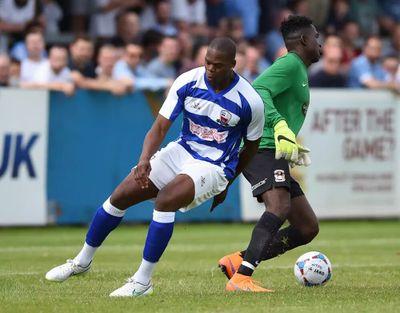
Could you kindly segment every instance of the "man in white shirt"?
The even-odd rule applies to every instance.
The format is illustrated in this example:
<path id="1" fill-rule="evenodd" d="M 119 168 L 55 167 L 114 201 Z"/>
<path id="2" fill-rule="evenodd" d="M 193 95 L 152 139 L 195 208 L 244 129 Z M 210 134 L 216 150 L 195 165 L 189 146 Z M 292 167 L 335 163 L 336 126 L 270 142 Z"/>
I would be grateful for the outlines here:
<path id="1" fill-rule="evenodd" d="M 26 83 L 33 82 L 34 80 L 35 73 L 39 71 L 47 63 L 47 59 L 43 57 L 43 53 L 45 46 L 43 35 L 40 31 L 35 30 L 28 32 L 25 37 L 25 41 L 28 53 L 28 57 L 22 60 L 21 65 L 21 83 Z"/>
<path id="2" fill-rule="evenodd" d="M 55 46 L 50 49 L 49 56 L 49 60 L 34 73 L 33 77 L 31 82 L 24 82 L 20 85 L 25 88 L 39 88 L 63 92 L 67 95 L 72 95 L 74 92 L 74 85 L 72 81 L 71 72 L 67 66 L 68 56 L 67 48 Z"/>

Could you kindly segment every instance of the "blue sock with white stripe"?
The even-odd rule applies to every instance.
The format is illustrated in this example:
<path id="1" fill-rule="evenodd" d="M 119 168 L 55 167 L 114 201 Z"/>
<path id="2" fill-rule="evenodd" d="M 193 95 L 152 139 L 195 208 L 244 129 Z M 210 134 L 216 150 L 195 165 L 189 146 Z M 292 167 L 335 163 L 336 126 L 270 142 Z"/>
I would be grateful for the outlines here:
<path id="1" fill-rule="evenodd" d="M 138 271 L 134 274 L 134 279 L 139 282 L 146 285 L 148 284 L 151 278 L 155 265 L 159 260 L 166 248 L 172 235 L 174 226 L 175 212 L 162 212 L 154 210 L 153 215 L 153 219 L 149 227 L 143 253 L 143 259 Z"/>
<path id="2" fill-rule="evenodd" d="M 110 202 L 110 197 L 104 203 L 102 207 L 99 207 L 95 215 L 92 220 L 91 224 L 86 236 L 86 243 L 93 247 L 99 247 L 103 242 L 111 231 L 113 231 L 120 223 L 125 213 L 125 210 L 120 210 L 112 205 Z"/>
<path id="3" fill-rule="evenodd" d="M 83 247 L 79 253 L 74 259 L 75 263 L 79 264 L 79 265 L 84 267 L 88 266 L 91 262 L 97 249 L 103 242 L 110 232 L 116 228 L 120 223 L 125 213 L 125 210 L 120 210 L 114 206 L 110 202 L 110 198 L 108 198 L 101 207 L 99 207 L 91 222 L 89 229 L 87 233 L 85 243 Z"/>

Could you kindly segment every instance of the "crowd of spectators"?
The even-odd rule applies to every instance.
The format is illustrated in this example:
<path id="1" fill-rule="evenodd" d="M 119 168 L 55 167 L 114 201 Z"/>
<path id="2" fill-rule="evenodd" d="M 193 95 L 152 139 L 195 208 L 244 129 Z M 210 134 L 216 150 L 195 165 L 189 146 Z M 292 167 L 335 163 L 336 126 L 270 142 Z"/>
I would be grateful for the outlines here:
<path id="1" fill-rule="evenodd" d="M 323 58 L 309 69 L 311 87 L 341 87 L 400 90 L 400 1 L 396 0 L 181 0 L 156 0 L 152 1 L 136 0 L 0 0 L 0 86 L 11 86 L 25 88 L 42 88 L 61 91 L 70 96 L 78 88 L 108 91 L 118 96 L 136 90 L 162 90 L 168 88 L 177 75 L 192 68 L 203 65 L 208 42 L 216 36 L 230 36 L 237 44 L 236 71 L 251 82 L 279 57 L 287 53 L 279 29 L 281 22 L 291 14 L 299 14 L 309 16 L 322 34 Z"/>

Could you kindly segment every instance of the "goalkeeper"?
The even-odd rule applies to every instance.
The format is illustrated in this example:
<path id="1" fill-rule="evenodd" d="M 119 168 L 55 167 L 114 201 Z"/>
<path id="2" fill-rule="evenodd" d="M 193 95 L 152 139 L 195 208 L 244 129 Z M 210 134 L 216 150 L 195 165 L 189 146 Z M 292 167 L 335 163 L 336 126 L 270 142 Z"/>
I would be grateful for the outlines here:
<path id="1" fill-rule="evenodd" d="M 290 175 L 289 166 L 302 165 L 310 165 L 308 150 L 296 143 L 296 137 L 304 121 L 309 102 L 309 90 L 307 72 L 308 66 L 319 60 L 321 53 L 321 47 L 319 43 L 319 34 L 311 20 L 303 16 L 291 16 L 281 24 L 281 30 L 288 53 L 280 58 L 254 81 L 253 85 L 263 99 L 265 107 L 265 128 L 258 152 L 243 172 L 247 180 L 251 183 L 253 196 L 265 204 L 266 209 L 255 226 L 248 247 L 245 251 L 234 253 L 221 258 L 218 264 L 230 280 L 225 287 L 227 291 L 242 291 L 265 292 L 270 291 L 255 284 L 251 276 L 260 261 L 270 259 L 298 246 L 308 243 L 318 234 L 318 221 L 300 186 Z M 284 228 L 280 229 L 286 219 L 291 224 Z M 214 199 L 214 204 L 221 202 L 218 198 L 223 197 L 221 194 Z"/>

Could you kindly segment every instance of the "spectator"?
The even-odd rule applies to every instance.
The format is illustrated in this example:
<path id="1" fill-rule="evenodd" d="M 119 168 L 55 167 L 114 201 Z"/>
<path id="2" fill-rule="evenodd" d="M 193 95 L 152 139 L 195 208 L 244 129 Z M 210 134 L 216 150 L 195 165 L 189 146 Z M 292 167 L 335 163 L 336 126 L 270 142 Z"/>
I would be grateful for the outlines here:
<path id="1" fill-rule="evenodd" d="M 135 90 L 156 90 L 165 89 L 170 86 L 170 80 L 162 78 L 151 78 L 147 77 L 146 70 L 141 63 L 141 59 L 143 52 L 143 50 L 141 46 L 135 43 L 131 43 L 126 46 L 125 51 L 123 58 L 116 63 L 112 74 L 112 78 L 120 82 L 125 85 L 126 89 L 130 91 Z"/>
<path id="2" fill-rule="evenodd" d="M 258 34 L 259 21 L 260 11 L 258 0 L 249 0 L 245 1 L 241 0 L 225 0 L 225 4 L 227 12 L 228 17 L 238 17 L 241 19 L 243 27 L 243 34 L 245 38 L 249 39 L 257 36 Z"/>
<path id="3" fill-rule="evenodd" d="M 177 61 L 178 61 L 180 49 L 177 39 L 174 37 L 165 37 L 162 41 L 159 47 L 158 51 L 159 53 L 158 57 L 154 59 L 148 64 L 147 69 L 148 73 L 153 77 L 156 77 L 174 79 L 177 74 L 177 70 L 175 66 Z"/>
<path id="4" fill-rule="evenodd" d="M 35 73 L 34 77 L 31 82 L 20 83 L 23 88 L 39 88 L 63 92 L 67 95 L 72 95 L 74 92 L 74 85 L 72 81 L 71 72 L 67 66 L 68 56 L 68 52 L 66 48 L 62 47 L 55 46 L 50 49 L 48 62 L 43 66 Z"/>
<path id="5" fill-rule="evenodd" d="M 12 47 L 10 52 L 10 56 L 15 59 L 21 61 L 26 58 L 27 58 L 28 54 L 26 46 L 25 41 L 23 38 L 22 40 L 15 42 Z M 32 32 L 40 32 L 44 35 L 44 28 L 42 24 L 37 21 L 32 21 L 28 23 L 27 23 L 25 28 L 24 33 L 25 34 Z M 45 50 L 43 52 L 43 57 L 47 57 L 47 54 Z"/>
<path id="6" fill-rule="evenodd" d="M 124 11 L 117 16 L 117 34 L 112 40 L 113 45 L 117 47 L 125 46 L 130 43 L 136 41 L 140 41 L 140 19 L 138 15 L 134 12 Z"/>
<path id="7" fill-rule="evenodd" d="M 22 39 L 24 29 L 27 23 L 35 19 L 43 22 L 43 16 L 41 15 L 41 11 L 40 4 L 38 0 L 2 0 L 0 3 L 0 50 L 6 50 L 9 44 L 9 38 L 12 41 Z"/>
<path id="8" fill-rule="evenodd" d="M 322 68 L 313 74 L 310 75 L 310 79 L 309 81 L 310 87 L 336 88 L 341 88 L 346 86 L 346 78 L 341 72 L 342 51 L 340 47 L 336 46 L 327 46 L 324 50 L 322 61 Z"/>
<path id="9" fill-rule="evenodd" d="M 383 69 L 385 70 L 388 75 L 388 79 L 387 80 L 396 84 L 400 84 L 400 80 L 399 71 L 400 70 L 399 63 L 399 59 L 394 55 L 390 56 L 386 56 L 383 61 L 382 64 Z"/>
<path id="10" fill-rule="evenodd" d="M 363 54 L 353 60 L 349 73 L 348 86 L 352 88 L 360 88 L 362 87 L 372 89 L 390 89 L 395 90 L 396 86 L 391 82 L 387 82 L 388 76 L 379 62 L 381 55 L 382 43 L 380 37 L 372 36 L 368 38 L 364 47 Z"/>
<path id="11" fill-rule="evenodd" d="M 156 2 L 154 6 L 148 6 L 143 12 L 141 17 L 142 23 L 142 29 L 147 30 L 154 30 L 161 33 L 165 36 L 173 36 L 177 35 L 177 30 L 173 22 L 171 15 L 171 5 L 170 1 L 165 0 L 161 0 Z"/>
<path id="12" fill-rule="evenodd" d="M 43 33 L 36 31 L 34 31 L 27 34 L 25 38 L 26 47 L 27 47 L 28 54 L 27 58 L 23 59 L 21 63 L 21 83 L 30 82 L 34 80 L 35 73 L 41 69 L 47 63 L 47 59 L 43 57 L 43 54 L 45 46 L 44 42 Z"/>
<path id="13" fill-rule="evenodd" d="M 89 37 L 81 35 L 82 36 L 77 36 L 74 40 L 70 45 L 70 58 L 68 63 L 68 67 L 73 71 L 77 71 L 78 72 L 85 77 L 91 78 L 95 78 L 95 66 L 92 60 L 94 53 L 94 46 Z"/>
<path id="14" fill-rule="evenodd" d="M 308 14 L 305 15 L 309 16 L 313 21 L 313 23 L 317 28 L 318 29 L 322 29 L 325 27 L 328 17 L 331 1 L 329 0 L 309 0 L 307 1 L 308 5 Z"/>
<path id="15" fill-rule="evenodd" d="M 236 73 L 237 73 L 243 76 L 246 66 L 246 59 L 245 50 L 241 49 L 237 49 L 236 56 L 235 61 L 236 59 L 236 64 L 234 69 Z"/>
<path id="16" fill-rule="evenodd" d="M 348 67 L 353 59 L 358 56 L 361 52 L 362 43 L 360 40 L 361 38 L 359 26 L 356 22 L 352 21 L 347 21 L 343 26 L 340 32 L 340 36 L 342 40 L 343 44 L 343 64 Z"/>
<path id="17" fill-rule="evenodd" d="M 378 18 L 381 16 L 382 12 L 376 0 L 351 0 L 351 14 L 359 26 L 362 34 L 365 36 L 378 34 L 379 27 L 378 22 Z"/>
<path id="18" fill-rule="evenodd" d="M 245 54 L 246 60 L 245 64 L 245 68 L 242 75 L 245 78 L 250 82 L 253 82 L 268 66 L 263 59 L 262 56 L 257 48 L 253 46 L 250 46 L 246 49 Z"/>
<path id="19" fill-rule="evenodd" d="M 63 17 L 63 13 L 60 6 L 59 5 L 56 1 L 52 0 L 42 0 L 43 6 L 43 13 L 46 23 L 46 34 L 49 35 L 55 35 L 59 33 L 59 23 Z"/>
<path id="20" fill-rule="evenodd" d="M 5 54 L 0 54 L 0 87 L 5 87 L 10 85 L 10 81 L 11 71 L 10 73 L 11 65 L 10 58 Z"/>
<path id="21" fill-rule="evenodd" d="M 390 46 L 385 50 L 388 50 L 384 52 L 384 55 L 388 56 L 393 55 L 397 55 L 398 58 L 400 58 L 400 24 L 398 24 L 393 30 L 392 36 L 391 37 Z"/>
<path id="22" fill-rule="evenodd" d="M 281 24 L 292 12 L 287 9 L 281 9 L 276 16 L 274 22 L 274 26 L 272 30 L 267 33 L 265 42 L 267 49 L 267 55 L 268 59 L 272 62 L 278 57 L 284 54 L 286 50 L 284 42 L 281 34 L 279 29 Z"/>
<path id="23" fill-rule="evenodd" d="M 195 68 L 199 67 L 204 66 L 205 62 L 205 56 L 207 51 L 208 45 L 198 45 L 194 50 L 194 54 L 191 60 L 183 65 L 180 72 L 183 73 Z"/>
<path id="24" fill-rule="evenodd" d="M 117 53 L 115 47 L 111 45 L 104 45 L 99 49 L 98 58 L 98 66 L 96 69 L 96 78 L 85 78 L 83 75 L 76 71 L 72 73 L 73 79 L 78 87 L 85 89 L 108 91 L 116 95 L 122 95 L 128 91 L 128 87 L 120 81 L 114 80 L 112 76 L 114 66 L 117 60 Z"/>
<path id="25" fill-rule="evenodd" d="M 10 70 L 10 74 L 9 85 L 13 87 L 18 87 L 20 84 L 21 63 L 19 60 L 11 58 Z"/>
<path id="26" fill-rule="evenodd" d="M 323 53 L 321 54 L 324 56 L 327 50 L 333 47 L 339 48 L 342 52 L 341 55 L 341 59 L 343 59 L 343 43 L 340 37 L 339 37 L 335 35 L 329 35 L 325 40 L 322 49 Z M 316 74 L 317 72 L 321 72 L 324 66 L 323 58 L 319 58 L 321 59 L 317 62 L 311 65 L 308 70 L 309 74 L 312 75 Z M 344 66 L 342 66 L 342 72 L 347 72 L 348 68 Z"/>
<path id="27" fill-rule="evenodd" d="M 350 5 L 348 1 L 349 0 L 334 0 L 336 1 L 332 1 L 327 24 L 327 31 L 332 34 L 337 32 L 344 27 L 345 23 L 349 21 L 351 19 L 350 10 Z"/>
<path id="28" fill-rule="evenodd" d="M 102 39 L 109 39 L 116 35 L 116 18 L 119 12 L 126 10 L 129 8 L 138 6 L 142 5 L 143 0 L 94 0 L 93 3 L 95 9 L 95 13 L 91 16 L 90 25 L 90 32 L 92 36 L 98 37 Z"/>
<path id="29" fill-rule="evenodd" d="M 206 7 L 205 0 L 171 0 L 172 8 L 172 18 L 178 26 L 178 29 L 181 30 L 190 32 L 193 36 L 200 35 L 207 35 L 206 16 Z"/>

